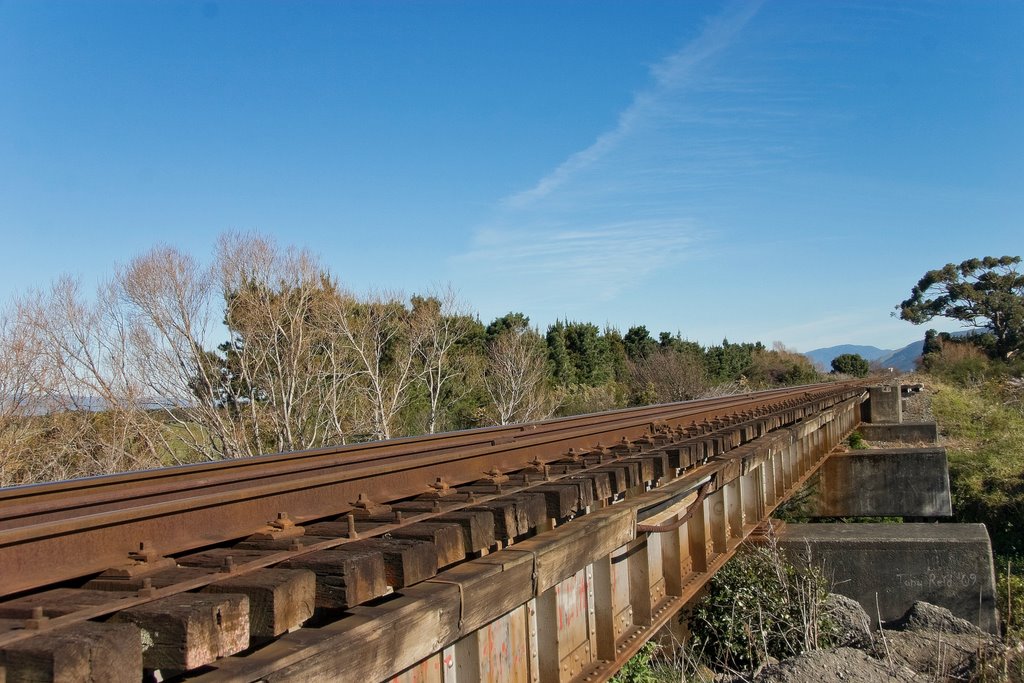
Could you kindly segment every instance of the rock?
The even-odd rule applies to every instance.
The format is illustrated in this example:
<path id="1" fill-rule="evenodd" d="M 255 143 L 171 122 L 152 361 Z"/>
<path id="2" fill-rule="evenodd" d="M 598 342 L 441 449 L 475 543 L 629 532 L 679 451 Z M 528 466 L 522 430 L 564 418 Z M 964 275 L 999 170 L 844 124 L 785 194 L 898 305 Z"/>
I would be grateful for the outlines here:
<path id="1" fill-rule="evenodd" d="M 976 680 L 974 674 L 989 662 L 1002 661 L 1002 647 L 991 638 L 951 633 L 947 631 L 920 630 L 886 631 L 876 638 L 873 654 L 877 657 L 926 675 L 932 680 Z"/>
<path id="2" fill-rule="evenodd" d="M 886 624 L 886 629 L 876 638 L 873 650 L 875 655 L 940 680 L 973 680 L 993 666 L 1002 662 L 1006 656 L 1005 647 L 996 639 L 970 622 L 955 616 L 948 609 L 923 602 L 915 602 L 900 620 Z"/>
<path id="3" fill-rule="evenodd" d="M 755 683 L 820 683 L 838 681 L 846 681 L 851 683 L 924 683 L 929 680 L 902 666 L 887 664 L 871 657 L 862 651 L 844 647 L 833 650 L 821 650 L 803 654 L 773 666 L 767 667 L 758 675 L 751 680 Z"/>
<path id="4" fill-rule="evenodd" d="M 948 609 L 924 602 L 918 601 L 898 620 L 885 624 L 885 628 L 900 631 L 935 631 L 949 634 L 966 635 L 988 639 L 988 634 L 968 621 L 953 615 Z"/>
<path id="5" fill-rule="evenodd" d="M 824 602 L 823 607 L 824 615 L 838 628 L 838 645 L 859 648 L 869 647 L 872 643 L 871 622 L 869 615 L 858 602 L 845 596 L 833 593 L 828 596 Z"/>

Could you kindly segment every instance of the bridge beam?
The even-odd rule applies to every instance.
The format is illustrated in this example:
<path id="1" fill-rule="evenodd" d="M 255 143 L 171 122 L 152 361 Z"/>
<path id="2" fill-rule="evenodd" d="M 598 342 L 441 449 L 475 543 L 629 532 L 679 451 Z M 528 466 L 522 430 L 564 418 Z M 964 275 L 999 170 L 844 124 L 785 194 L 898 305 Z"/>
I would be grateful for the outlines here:
<path id="1" fill-rule="evenodd" d="M 607 679 L 700 591 L 758 524 L 801 485 L 860 420 L 860 395 L 821 409 L 795 408 L 774 430 L 744 443 L 743 435 L 709 441 L 703 457 L 711 458 L 685 472 L 666 472 L 660 486 L 593 511 L 546 532 L 448 570 L 420 584 L 400 590 L 377 605 L 351 608 L 348 617 L 325 627 L 288 634 L 248 657 L 223 659 L 196 680 L 335 681 L 526 681 L 542 683 L 588 683 Z"/>

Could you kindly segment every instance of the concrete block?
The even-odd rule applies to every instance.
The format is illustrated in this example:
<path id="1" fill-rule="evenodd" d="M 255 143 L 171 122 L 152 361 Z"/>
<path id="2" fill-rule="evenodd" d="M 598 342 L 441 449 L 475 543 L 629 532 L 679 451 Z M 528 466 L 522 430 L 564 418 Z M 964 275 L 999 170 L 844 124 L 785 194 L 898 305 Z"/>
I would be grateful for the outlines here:
<path id="1" fill-rule="evenodd" d="M 990 540 L 983 524 L 787 524 L 780 535 L 779 545 L 786 554 L 802 562 L 807 556 L 814 565 L 822 566 L 834 583 L 833 591 L 858 601 L 873 618 L 886 622 L 898 619 L 918 600 L 948 608 L 954 614 L 993 634 L 998 633 L 999 626 L 996 602 L 994 570 Z"/>
<path id="2" fill-rule="evenodd" d="M 873 423 L 902 423 L 902 406 L 901 393 L 899 387 L 894 385 L 884 385 L 869 388 L 868 416 L 867 421 Z"/>
<path id="3" fill-rule="evenodd" d="M 857 430 L 866 441 L 874 441 L 908 443 L 925 443 L 932 444 L 937 443 L 938 432 L 936 422 L 924 422 L 916 423 L 904 422 L 891 424 L 879 423 L 862 423 Z"/>
<path id="4" fill-rule="evenodd" d="M 808 493 L 802 505 L 801 513 L 810 517 L 887 516 L 914 517 L 947 517 L 952 515 L 947 459 L 944 447 L 924 448 L 871 449 L 831 455 L 808 486 Z"/>

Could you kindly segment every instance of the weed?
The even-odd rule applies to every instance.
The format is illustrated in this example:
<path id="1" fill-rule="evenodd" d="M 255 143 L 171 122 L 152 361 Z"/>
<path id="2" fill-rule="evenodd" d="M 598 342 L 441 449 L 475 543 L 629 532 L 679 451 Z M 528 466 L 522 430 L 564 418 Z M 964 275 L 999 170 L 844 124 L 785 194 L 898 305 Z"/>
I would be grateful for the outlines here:
<path id="1" fill-rule="evenodd" d="M 997 605 L 1001 613 L 1004 636 L 1008 642 L 1015 642 L 1024 641 L 1024 562 L 1024 558 L 1018 556 L 1013 558 L 996 558 L 997 588 Z"/>
<path id="2" fill-rule="evenodd" d="M 750 670 L 771 658 L 781 659 L 831 644 L 837 637 L 837 627 L 824 615 L 823 604 L 828 595 L 828 582 L 820 569 L 809 565 L 796 567 L 784 558 L 774 543 L 770 542 L 740 552 L 715 575 L 710 584 L 708 595 L 695 607 L 690 623 L 694 645 L 703 649 L 715 667 Z"/>

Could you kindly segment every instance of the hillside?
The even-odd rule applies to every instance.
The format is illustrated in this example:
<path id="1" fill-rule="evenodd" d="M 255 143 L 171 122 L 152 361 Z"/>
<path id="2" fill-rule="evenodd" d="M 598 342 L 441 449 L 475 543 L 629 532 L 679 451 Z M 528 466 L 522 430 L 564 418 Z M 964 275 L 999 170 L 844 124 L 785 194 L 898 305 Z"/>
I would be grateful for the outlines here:
<path id="1" fill-rule="evenodd" d="M 905 372 L 915 371 L 917 359 L 922 355 L 924 344 L 924 340 L 919 340 L 909 344 L 901 349 L 893 352 L 889 355 L 877 360 L 877 362 L 880 366 L 885 368 L 892 367 Z"/>

